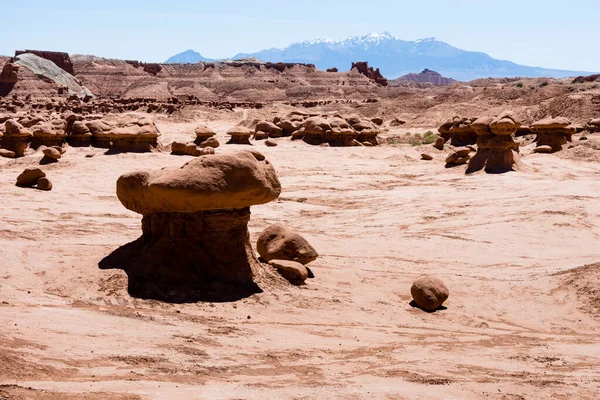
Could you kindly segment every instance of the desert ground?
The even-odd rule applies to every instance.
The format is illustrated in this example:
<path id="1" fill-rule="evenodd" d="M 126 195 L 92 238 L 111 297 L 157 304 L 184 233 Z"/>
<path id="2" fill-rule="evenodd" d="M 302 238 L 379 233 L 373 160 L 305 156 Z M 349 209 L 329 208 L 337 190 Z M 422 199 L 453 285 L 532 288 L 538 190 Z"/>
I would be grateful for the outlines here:
<path id="1" fill-rule="evenodd" d="M 600 399 L 600 252 L 600 165 L 597 147 L 600 134 L 590 134 L 587 142 L 555 154 L 533 154 L 531 144 L 520 147 L 525 170 L 506 173 L 465 175 L 465 166 L 444 168 L 445 151 L 433 150 L 432 145 L 386 144 L 376 147 L 319 147 L 281 137 L 276 148 L 257 141 L 248 145 L 220 145 L 218 154 L 253 148 L 263 153 L 275 167 L 283 189 L 278 201 L 253 207 L 249 226 L 253 245 L 261 231 L 272 223 L 282 223 L 303 235 L 320 254 L 310 266 L 315 276 L 302 286 L 263 287 L 263 292 L 235 302 L 200 302 L 180 304 L 132 298 L 127 292 L 127 277 L 122 270 L 101 270 L 97 264 L 115 249 L 141 236 L 141 216 L 124 208 L 115 195 L 116 178 L 131 170 L 181 166 L 193 157 L 171 155 L 167 152 L 107 154 L 100 148 L 69 148 L 58 163 L 42 167 L 55 186 L 51 192 L 15 187 L 15 179 L 24 168 L 39 165 L 40 152 L 16 159 L 0 158 L 0 316 L 0 399 L 251 399 L 274 398 L 325 399 Z M 163 143 L 193 138 L 193 128 L 202 121 L 214 129 L 220 142 L 225 143 L 227 129 L 261 111 L 238 110 L 226 115 L 205 111 L 188 120 L 154 116 Z M 429 314 L 411 305 L 411 283 L 424 274 L 440 277 L 451 291 L 443 309 Z M 402 136 L 415 128 L 393 128 L 381 136 Z M 421 152 L 432 154 L 434 161 L 421 161 Z"/>

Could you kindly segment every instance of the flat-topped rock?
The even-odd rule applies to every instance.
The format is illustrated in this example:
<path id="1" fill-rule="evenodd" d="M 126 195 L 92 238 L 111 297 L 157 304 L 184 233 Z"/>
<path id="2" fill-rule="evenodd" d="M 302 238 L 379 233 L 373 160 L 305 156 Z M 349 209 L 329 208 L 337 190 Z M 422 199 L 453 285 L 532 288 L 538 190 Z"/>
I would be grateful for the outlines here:
<path id="1" fill-rule="evenodd" d="M 281 187 L 272 165 L 259 152 L 243 151 L 238 153 L 203 156 L 193 160 L 180 167 L 153 171 L 139 171 L 122 175 L 117 182 L 117 196 L 125 207 L 143 215 L 164 212 L 192 213 L 201 211 L 244 208 L 254 205 L 270 202 L 279 196 Z"/>

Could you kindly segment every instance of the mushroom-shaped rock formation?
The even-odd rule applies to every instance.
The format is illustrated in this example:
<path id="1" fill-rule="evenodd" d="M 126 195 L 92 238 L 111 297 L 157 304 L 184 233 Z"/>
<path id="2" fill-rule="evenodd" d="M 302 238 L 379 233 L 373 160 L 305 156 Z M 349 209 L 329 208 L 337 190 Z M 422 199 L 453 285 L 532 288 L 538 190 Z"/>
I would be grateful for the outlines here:
<path id="1" fill-rule="evenodd" d="M 79 121 L 75 120 L 70 124 L 70 128 L 68 130 L 69 134 L 67 138 L 67 142 L 70 146 L 77 147 L 87 147 L 91 145 L 92 135 L 91 131 L 88 127 L 83 121 Z"/>
<path id="2" fill-rule="evenodd" d="M 285 119 L 279 120 L 276 124 L 282 131 L 282 136 L 290 136 L 297 130 L 298 130 L 302 121 L 297 118 L 294 120 L 290 119 Z"/>
<path id="3" fill-rule="evenodd" d="M 477 135 L 470 125 L 475 119 L 456 116 L 452 119 L 441 125 L 438 131 L 445 142 L 450 142 L 451 145 L 456 146 L 466 146 L 475 144 L 477 140 Z"/>
<path id="4" fill-rule="evenodd" d="M 216 132 L 204 125 L 199 125 L 199 126 L 195 128 L 196 139 L 195 140 L 195 144 L 199 145 L 216 135 Z"/>
<path id="5" fill-rule="evenodd" d="M 411 294 L 417 306 L 426 311 L 435 311 L 446 301 L 449 296 L 449 290 L 442 281 L 438 278 L 430 276 L 425 276 L 415 281 L 411 288 Z"/>
<path id="6" fill-rule="evenodd" d="M 43 150 L 42 151 L 44 155 L 40 163 L 42 165 L 53 163 L 57 162 L 61 157 L 62 155 L 61 151 L 56 148 L 52 147 L 43 148 Z"/>
<path id="7" fill-rule="evenodd" d="M 227 135 L 229 135 L 230 139 L 226 144 L 245 144 L 250 145 L 250 137 L 254 135 L 254 131 L 253 131 L 248 128 L 241 126 L 236 126 L 227 131 Z"/>
<path id="8" fill-rule="evenodd" d="M 325 137 L 326 133 L 332 131 L 329 121 L 324 117 L 309 117 L 301 126 L 299 129 L 292 134 L 292 139 L 303 139 L 306 143 L 316 145 L 326 142 Z"/>
<path id="9" fill-rule="evenodd" d="M 63 119 L 55 116 L 48 121 L 41 121 L 30 128 L 32 130 L 33 138 L 31 144 L 31 148 L 37 148 L 42 145 L 47 146 L 61 146 L 66 141 L 67 135 L 67 122 Z"/>
<path id="10" fill-rule="evenodd" d="M 8 119 L 5 123 L 5 133 L 2 139 L 2 147 L 15 153 L 15 157 L 22 157 L 25 153 L 32 135 L 31 129 L 25 127 L 21 124 L 13 119 Z"/>
<path id="11" fill-rule="evenodd" d="M 488 173 L 502 173 L 517 169 L 520 165 L 518 153 L 518 145 L 513 139 L 513 135 L 521 125 L 511 113 L 505 113 L 497 118 L 489 117 L 479 118 L 470 125 L 477 133 L 477 153 L 470 160 L 466 173 L 472 173 L 483 169 Z"/>
<path id="12" fill-rule="evenodd" d="M 283 136 L 283 130 L 275 124 L 271 122 L 265 121 L 257 123 L 255 128 L 255 132 L 263 132 L 267 134 L 269 138 L 278 138 Z"/>
<path id="13" fill-rule="evenodd" d="M 281 224 L 274 224 L 265 229 L 258 238 L 257 243 L 257 250 L 259 254 L 265 261 L 278 260 L 282 260 L 295 261 L 305 265 L 315 260 L 318 256 L 316 250 L 301 236 Z"/>
<path id="14" fill-rule="evenodd" d="M 358 117 L 352 117 L 347 119 L 348 122 L 355 131 L 358 132 L 357 140 L 362 143 L 367 142 L 373 145 L 378 145 L 377 136 L 380 132 L 379 126 L 370 120 Z"/>
<path id="15" fill-rule="evenodd" d="M 92 143 L 95 147 L 106 148 L 117 151 L 151 151 L 159 147 L 158 138 L 161 134 L 152 120 L 146 117 L 141 118 L 130 115 L 123 115 L 121 116 L 111 116 L 98 120 L 86 123 L 93 136 Z"/>
<path id="16" fill-rule="evenodd" d="M 547 118 L 534 123 L 530 128 L 536 135 L 535 141 L 537 147 L 545 146 L 549 146 L 552 148 L 552 152 L 556 152 L 562 150 L 564 145 L 572 141 L 572 135 L 576 133 L 576 129 L 567 118 L 561 117 L 556 118 Z"/>
<path id="17" fill-rule="evenodd" d="M 267 270 L 256 258 L 250 245 L 247 225 L 250 218 L 250 206 L 270 202 L 279 196 L 281 189 L 275 170 L 262 154 L 254 151 L 244 151 L 230 154 L 198 157 L 179 168 L 133 172 L 121 176 L 117 182 L 117 196 L 125 207 L 142 215 L 142 237 L 114 252 L 100 263 L 100 268 L 120 268 L 125 270 L 129 278 L 129 293 L 135 296 L 173 301 L 194 301 L 216 295 L 215 290 L 219 291 L 224 299 L 241 298 L 259 290 L 254 277 L 261 276 Z"/>

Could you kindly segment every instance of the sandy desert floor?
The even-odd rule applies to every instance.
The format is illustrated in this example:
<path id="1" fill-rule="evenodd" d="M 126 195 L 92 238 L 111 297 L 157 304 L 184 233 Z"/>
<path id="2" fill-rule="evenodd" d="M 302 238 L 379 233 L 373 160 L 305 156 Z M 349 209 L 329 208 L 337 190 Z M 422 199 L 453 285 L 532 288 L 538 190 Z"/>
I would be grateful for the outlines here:
<path id="1" fill-rule="evenodd" d="M 15 160 L 0 159 L 0 399 L 252 399 L 275 398 L 322 399 L 600 399 L 600 263 L 600 226 L 600 164 L 556 155 L 526 154 L 522 159 L 532 170 L 501 175 L 464 175 L 465 166 L 445 170 L 442 155 L 429 147 L 385 146 L 377 148 L 323 148 L 283 139 L 272 149 L 257 141 L 254 146 L 275 165 L 284 189 L 279 201 L 252 208 L 250 227 L 253 242 L 270 223 L 281 222 L 301 233 L 321 254 L 311 267 L 316 277 L 301 287 L 275 288 L 234 303 L 171 304 L 130 298 L 126 292 L 127 278 L 121 270 L 100 270 L 97 263 L 115 249 L 141 236 L 141 217 L 123 207 L 114 194 L 117 176 L 132 170 L 181 165 L 191 158 L 161 153 L 104 155 L 102 149 L 86 148 L 70 149 L 57 164 L 42 167 L 55 186 L 51 193 L 14 187 L 15 178 L 25 167 L 38 165 L 40 153 Z M 431 314 L 409 306 L 411 282 L 427 273 L 442 278 L 451 291 L 445 309 Z M 193 124 L 159 123 L 164 143 L 193 136 Z M 229 122 L 212 121 L 223 144 Z M 233 152 L 249 146 L 222 145 L 217 152 Z M 419 154 L 426 148 L 436 159 L 421 162 Z"/>

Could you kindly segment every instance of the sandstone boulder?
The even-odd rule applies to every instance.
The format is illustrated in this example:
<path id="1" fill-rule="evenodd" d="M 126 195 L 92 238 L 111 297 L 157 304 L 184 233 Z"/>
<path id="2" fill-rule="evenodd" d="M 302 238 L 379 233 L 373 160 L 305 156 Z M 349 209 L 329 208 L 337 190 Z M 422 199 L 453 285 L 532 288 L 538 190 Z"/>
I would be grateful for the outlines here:
<path id="1" fill-rule="evenodd" d="M 23 187 L 31 187 L 37 184 L 39 179 L 46 176 L 46 174 L 42 170 L 38 168 L 33 167 L 31 168 L 27 168 L 17 177 L 16 186 Z"/>
<path id="2" fill-rule="evenodd" d="M 422 309 L 426 311 L 435 311 L 446 301 L 449 296 L 449 290 L 442 281 L 438 278 L 430 276 L 426 276 L 419 279 L 414 282 L 411 288 L 411 294 L 416 304 Z"/>
<path id="3" fill-rule="evenodd" d="M 282 260 L 296 261 L 302 264 L 307 264 L 315 260 L 318 256 L 316 250 L 301 236 L 281 224 L 275 224 L 270 226 L 262 232 L 257 241 L 257 250 L 260 256 L 267 262 L 275 259 Z"/>
<path id="4" fill-rule="evenodd" d="M 49 179 L 45 177 L 41 177 L 37 182 L 36 190 L 37 189 L 45 191 L 49 191 L 52 190 L 52 183 Z"/>
<path id="5" fill-rule="evenodd" d="M 281 275 L 291 283 L 296 285 L 300 285 L 305 282 L 309 275 L 307 268 L 302 264 L 298 262 L 294 261 L 284 260 L 269 260 L 269 265 L 273 266 Z"/>
<path id="6" fill-rule="evenodd" d="M 218 148 L 220 145 L 219 141 L 214 137 L 210 137 L 199 144 L 199 147 L 204 148 L 210 147 L 214 148 Z"/>
<path id="7" fill-rule="evenodd" d="M 278 138 L 283 136 L 283 130 L 275 124 L 271 122 L 266 121 L 262 121 L 257 124 L 255 128 L 255 132 L 263 132 L 267 134 L 269 138 Z"/>

